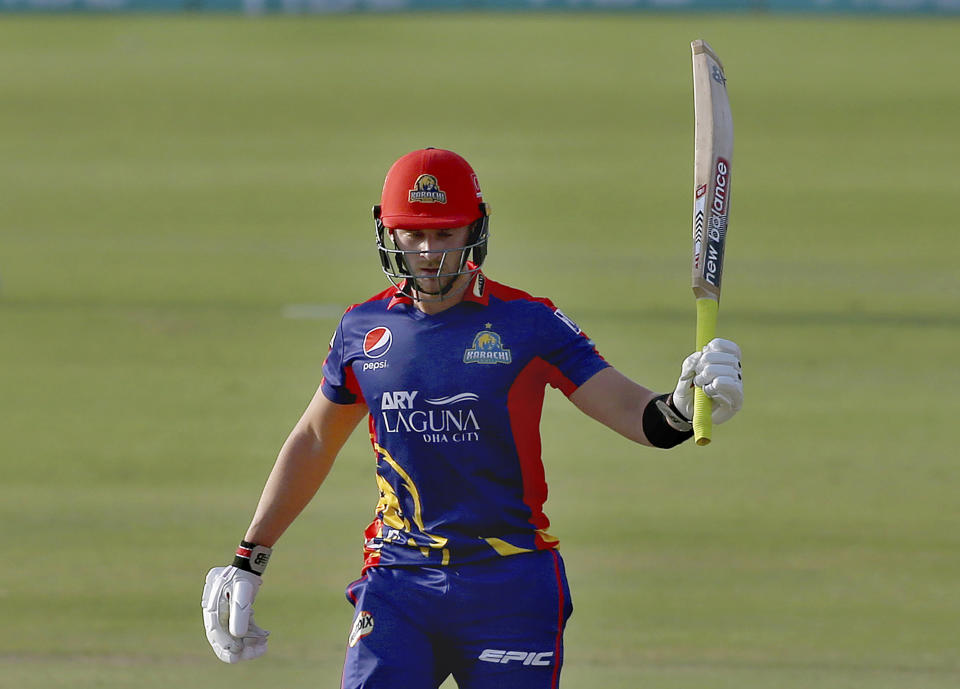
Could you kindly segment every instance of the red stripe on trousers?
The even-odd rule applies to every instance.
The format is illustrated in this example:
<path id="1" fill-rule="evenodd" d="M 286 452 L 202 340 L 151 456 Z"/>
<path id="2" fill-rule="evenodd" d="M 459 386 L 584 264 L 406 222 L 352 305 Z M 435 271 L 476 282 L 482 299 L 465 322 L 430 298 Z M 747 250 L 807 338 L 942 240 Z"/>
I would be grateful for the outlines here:
<path id="1" fill-rule="evenodd" d="M 563 617 L 564 613 L 565 601 L 563 583 L 559 565 L 559 557 L 557 551 L 550 551 L 553 557 L 558 590 L 558 630 L 555 645 L 555 651 L 554 656 L 555 660 L 553 677 L 551 686 L 556 689 L 558 685 L 561 657 L 561 650 L 564 621 Z"/>

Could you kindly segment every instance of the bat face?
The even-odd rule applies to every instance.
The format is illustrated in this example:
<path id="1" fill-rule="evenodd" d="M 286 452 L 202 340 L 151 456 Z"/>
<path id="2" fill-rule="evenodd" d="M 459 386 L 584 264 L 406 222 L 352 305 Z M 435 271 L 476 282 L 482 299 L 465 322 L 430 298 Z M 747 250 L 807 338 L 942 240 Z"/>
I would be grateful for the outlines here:
<path id="1" fill-rule="evenodd" d="M 698 299 L 706 297 L 719 301 L 730 199 L 731 165 L 733 149 L 733 126 L 726 86 L 726 78 L 721 62 L 706 42 L 699 40 L 692 43 L 696 126 L 695 147 L 693 230 L 693 290 Z"/>

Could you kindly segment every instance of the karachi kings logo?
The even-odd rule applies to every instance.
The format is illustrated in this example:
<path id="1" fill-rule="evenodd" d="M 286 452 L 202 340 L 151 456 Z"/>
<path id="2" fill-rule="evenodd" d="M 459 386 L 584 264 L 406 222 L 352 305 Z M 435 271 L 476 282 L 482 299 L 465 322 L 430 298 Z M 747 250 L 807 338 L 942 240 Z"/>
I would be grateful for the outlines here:
<path id="1" fill-rule="evenodd" d="M 437 177 L 427 174 L 421 174 L 417 179 L 413 189 L 409 190 L 409 202 L 436 203 L 446 204 L 446 193 L 439 189 Z"/>
<path id="2" fill-rule="evenodd" d="M 475 335 L 472 347 L 464 351 L 463 363 L 494 364 L 509 364 L 513 361 L 510 350 L 503 347 L 500 335 L 490 330 L 482 330 Z"/>

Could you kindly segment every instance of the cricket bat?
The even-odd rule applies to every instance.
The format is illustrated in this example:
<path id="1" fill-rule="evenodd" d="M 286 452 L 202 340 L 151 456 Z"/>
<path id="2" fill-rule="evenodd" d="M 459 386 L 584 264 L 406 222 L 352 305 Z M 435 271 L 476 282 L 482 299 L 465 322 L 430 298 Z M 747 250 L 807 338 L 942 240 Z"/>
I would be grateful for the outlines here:
<path id="1" fill-rule="evenodd" d="M 698 351 L 715 337 L 730 203 L 731 166 L 733 149 L 733 126 L 723 65 L 709 44 L 699 38 L 691 43 L 693 68 L 695 131 L 692 286 L 697 306 L 696 344 Z M 693 427 L 697 445 L 707 445 L 711 442 L 712 425 L 711 418 L 712 402 L 698 387 L 695 391 Z"/>

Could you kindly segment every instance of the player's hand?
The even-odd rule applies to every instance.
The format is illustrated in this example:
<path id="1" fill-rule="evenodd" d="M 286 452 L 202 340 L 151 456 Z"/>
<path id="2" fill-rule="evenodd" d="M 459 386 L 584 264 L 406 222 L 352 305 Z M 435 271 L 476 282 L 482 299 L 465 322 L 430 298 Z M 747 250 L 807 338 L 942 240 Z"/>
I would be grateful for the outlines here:
<path id="1" fill-rule="evenodd" d="M 201 602 L 204 626 L 208 641 L 219 659 L 229 664 L 259 657 L 266 652 L 269 632 L 255 625 L 253 615 L 253 602 L 262 580 L 259 575 L 232 566 L 212 568 L 207 574 Z"/>
<path id="2" fill-rule="evenodd" d="M 743 389 L 741 355 L 740 348 L 733 341 L 717 338 L 710 341 L 701 351 L 693 353 L 684 360 L 680 377 L 672 396 L 673 402 L 679 412 L 689 420 L 693 419 L 694 393 L 694 386 L 703 388 L 705 394 L 713 401 L 711 419 L 714 424 L 721 424 L 733 417 L 742 407 L 744 395 Z"/>

